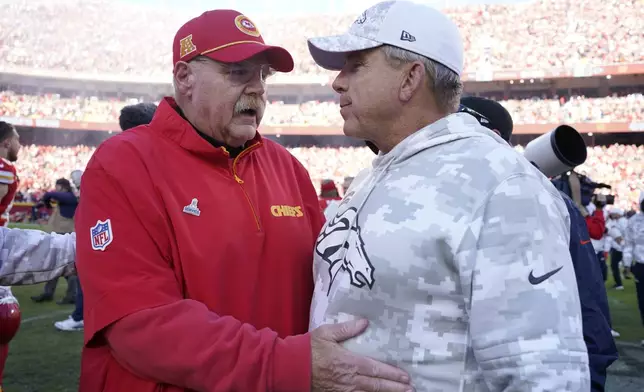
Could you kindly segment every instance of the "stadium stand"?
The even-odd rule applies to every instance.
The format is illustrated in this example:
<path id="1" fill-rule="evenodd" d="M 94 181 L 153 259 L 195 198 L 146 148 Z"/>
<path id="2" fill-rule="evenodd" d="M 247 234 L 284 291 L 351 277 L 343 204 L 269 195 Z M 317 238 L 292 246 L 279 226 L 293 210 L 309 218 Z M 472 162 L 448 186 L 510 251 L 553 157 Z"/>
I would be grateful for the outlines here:
<path id="1" fill-rule="evenodd" d="M 616 145 L 588 148 L 588 161 L 578 168 L 580 172 L 591 176 L 595 181 L 609 184 L 614 188 L 613 192 L 617 195 L 616 204 L 625 209 L 633 208 L 639 195 L 640 189 L 644 189 L 644 151 L 644 146 Z M 22 201 L 36 201 L 44 191 L 53 188 L 56 179 L 68 176 L 71 171 L 85 166 L 96 148 L 85 146 L 64 147 L 29 145 L 22 148 L 19 155 L 19 174 L 21 181 L 19 190 L 22 194 Z M 290 152 L 307 167 L 316 186 L 324 179 L 333 179 L 340 186 L 346 176 L 354 176 L 362 169 L 369 166 L 374 155 L 367 147 L 290 147 Z M 515 147 L 521 151 L 521 146 Z"/>
<path id="2" fill-rule="evenodd" d="M 615 96 L 595 98 L 588 98 L 583 96 L 561 97 L 554 99 L 513 99 L 500 101 L 513 115 L 516 124 L 524 124 L 567 122 L 585 122 L 644 121 L 644 94 L 639 93 L 623 96 Z M 123 101 L 102 99 L 96 97 L 82 98 L 84 97 L 63 98 L 58 94 L 47 94 L 38 96 L 19 94 L 9 91 L 1 91 L 0 96 L 0 116 L 19 117 L 37 119 L 49 119 L 111 123 L 117 121 L 120 110 L 124 106 L 140 102 L 134 98 Z M 330 102 L 309 101 L 299 104 L 288 104 L 278 101 L 273 101 L 268 105 L 263 123 L 267 125 L 326 126 L 338 126 L 342 124 L 338 103 Z"/>
<path id="3" fill-rule="evenodd" d="M 8 67 L 96 74 L 117 74 L 167 76 L 171 60 L 168 42 L 172 42 L 172 35 L 184 20 L 194 16 L 187 11 L 130 4 L 115 5 L 109 0 L 31 0 L 4 3 L 0 23 L 3 34 L 0 57 Z M 641 32 L 642 8 L 640 0 L 589 0 L 581 2 L 570 0 L 542 0 L 511 5 L 473 5 L 448 9 L 446 13 L 457 22 L 464 36 L 467 68 L 516 69 L 529 69 L 641 62 L 643 57 L 644 36 Z M 292 50 L 296 61 L 296 74 L 329 74 L 313 64 L 306 48 L 306 37 L 340 33 L 339 29 L 349 25 L 356 15 L 326 15 L 287 17 L 266 19 L 252 14 L 252 10 L 244 10 L 256 21 L 267 41 L 278 43 Z"/>
<path id="4" fill-rule="evenodd" d="M 619 207 L 631 208 L 644 184 L 644 148 L 641 144 L 644 127 L 644 61 L 642 25 L 644 5 L 640 0 L 540 0 L 517 4 L 460 6 L 446 10 L 462 29 L 466 53 L 465 91 L 497 99 L 512 112 L 520 145 L 561 123 L 574 123 L 590 144 L 588 161 L 579 169 L 596 181 L 613 185 Z M 57 178 L 67 176 L 72 170 L 85 167 L 97 144 L 118 129 L 117 118 L 122 106 L 144 101 L 155 102 L 169 90 L 171 51 L 167 45 L 177 27 L 196 12 L 155 6 L 118 3 L 106 0 L 25 0 L 5 2 L 0 17 L 0 118 L 17 125 L 26 144 L 19 156 L 20 201 L 35 201 Z M 272 79 L 262 133 L 279 138 L 308 169 L 317 187 L 322 179 L 332 179 L 340 186 L 345 176 L 352 176 L 371 163 L 372 153 L 358 144 L 338 143 L 342 122 L 329 82 L 334 75 L 314 65 L 305 46 L 307 37 L 341 32 L 338 26 L 347 26 L 356 15 L 333 15 L 266 17 L 252 15 L 252 10 L 244 10 L 258 24 L 266 40 L 287 47 L 296 58 L 295 72 Z"/>

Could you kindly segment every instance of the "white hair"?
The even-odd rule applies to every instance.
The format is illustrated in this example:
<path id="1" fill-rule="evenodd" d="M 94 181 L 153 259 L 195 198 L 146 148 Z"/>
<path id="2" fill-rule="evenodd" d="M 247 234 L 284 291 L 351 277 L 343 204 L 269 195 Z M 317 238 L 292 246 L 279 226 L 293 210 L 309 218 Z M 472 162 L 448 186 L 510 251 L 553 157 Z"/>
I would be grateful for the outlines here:
<path id="1" fill-rule="evenodd" d="M 428 87 L 432 92 L 439 110 L 445 113 L 452 113 L 457 111 L 463 89 L 463 85 L 458 74 L 453 71 L 442 64 L 423 56 L 410 51 L 389 45 L 383 45 L 383 50 L 386 59 L 389 64 L 396 68 L 403 64 L 417 61 L 421 62 L 424 66 L 428 81 Z"/>

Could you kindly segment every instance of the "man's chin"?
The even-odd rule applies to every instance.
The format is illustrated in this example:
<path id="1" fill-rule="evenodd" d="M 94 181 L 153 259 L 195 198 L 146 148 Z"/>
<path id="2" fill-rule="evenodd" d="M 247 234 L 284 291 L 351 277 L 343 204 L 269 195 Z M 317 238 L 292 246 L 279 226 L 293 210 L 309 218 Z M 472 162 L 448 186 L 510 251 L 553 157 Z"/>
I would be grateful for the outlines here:
<path id="1" fill-rule="evenodd" d="M 344 126 L 343 127 L 343 132 L 346 136 L 361 139 L 363 138 L 360 135 L 359 129 L 353 126 L 349 125 L 345 122 Z"/>
<path id="2" fill-rule="evenodd" d="M 230 130 L 226 142 L 226 144 L 232 147 L 241 147 L 247 142 L 255 137 L 257 130 L 254 126 L 237 126 L 234 130 Z"/>

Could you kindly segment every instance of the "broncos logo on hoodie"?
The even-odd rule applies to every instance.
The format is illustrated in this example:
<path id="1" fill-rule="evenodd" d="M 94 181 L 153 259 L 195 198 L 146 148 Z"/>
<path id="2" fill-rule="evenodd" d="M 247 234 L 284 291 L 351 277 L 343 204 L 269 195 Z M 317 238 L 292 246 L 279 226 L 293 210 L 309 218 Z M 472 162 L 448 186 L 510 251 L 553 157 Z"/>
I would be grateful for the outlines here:
<path id="1" fill-rule="evenodd" d="M 350 208 L 333 217 L 321 232 L 316 241 L 315 252 L 329 264 L 328 272 L 330 277 L 330 281 L 327 293 L 328 296 L 336 278 L 341 271 L 349 272 L 350 284 L 359 288 L 366 286 L 372 289 L 375 282 L 374 273 L 375 269 L 368 257 L 360 232 L 360 228 L 357 224 L 357 208 Z"/>

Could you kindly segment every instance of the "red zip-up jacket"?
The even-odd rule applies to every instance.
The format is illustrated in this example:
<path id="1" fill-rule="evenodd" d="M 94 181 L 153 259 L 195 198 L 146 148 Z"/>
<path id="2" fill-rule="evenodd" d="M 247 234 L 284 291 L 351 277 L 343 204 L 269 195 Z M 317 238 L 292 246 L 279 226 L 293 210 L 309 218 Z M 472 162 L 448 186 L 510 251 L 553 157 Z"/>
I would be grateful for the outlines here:
<path id="1" fill-rule="evenodd" d="M 151 123 L 107 139 L 96 151 L 83 174 L 83 194 L 76 216 L 77 246 L 77 266 L 84 293 L 85 321 L 85 346 L 83 350 L 80 383 L 80 392 L 217 391 L 308 391 L 310 387 L 311 358 L 308 325 L 311 295 L 313 246 L 322 224 L 316 193 L 304 167 L 280 145 L 258 136 L 233 160 L 225 149 L 208 144 L 177 112 L 174 100 L 166 98 L 159 106 Z"/>
<path id="2" fill-rule="evenodd" d="M 591 238 L 596 240 L 600 240 L 604 236 L 606 225 L 603 210 L 599 209 L 596 209 L 593 214 L 585 217 L 586 224 Z M 598 253 L 602 250 L 597 250 Z"/>

